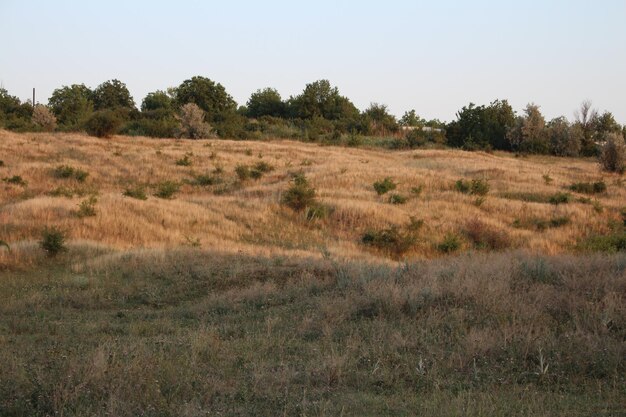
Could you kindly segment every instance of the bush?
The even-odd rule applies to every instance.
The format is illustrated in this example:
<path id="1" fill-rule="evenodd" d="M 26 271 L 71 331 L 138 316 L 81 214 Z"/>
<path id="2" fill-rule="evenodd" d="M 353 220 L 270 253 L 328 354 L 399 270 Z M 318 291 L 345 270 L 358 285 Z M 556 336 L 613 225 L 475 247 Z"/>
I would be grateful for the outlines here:
<path id="1" fill-rule="evenodd" d="M 361 239 L 363 244 L 374 247 L 390 254 L 401 255 L 405 253 L 413 247 L 416 242 L 416 236 L 412 233 L 402 232 L 397 225 L 392 227 L 379 230 L 369 230 L 365 232 Z"/>
<path id="2" fill-rule="evenodd" d="M 95 216 L 96 214 L 95 204 L 97 203 L 97 198 L 94 196 L 92 196 L 87 199 L 83 201 L 79 204 L 79 208 L 77 212 L 77 216 L 82 218 L 87 217 Z"/>
<path id="3" fill-rule="evenodd" d="M 40 243 L 40 247 L 47 252 L 48 256 L 53 257 L 57 255 L 61 252 L 67 251 L 65 244 L 66 235 L 61 229 L 54 227 L 46 227 L 42 232 Z"/>
<path id="4" fill-rule="evenodd" d="M 180 109 L 180 115 L 176 117 L 180 123 L 180 129 L 179 136 L 191 139 L 202 139 L 211 137 L 212 132 L 212 128 L 209 124 L 205 122 L 205 113 L 199 106 L 193 103 L 187 103 Z"/>
<path id="5" fill-rule="evenodd" d="M 123 193 L 124 196 L 136 199 L 143 200 L 147 200 L 147 196 L 145 191 L 145 187 L 141 186 L 137 186 L 133 187 L 130 187 L 126 189 Z"/>
<path id="6" fill-rule="evenodd" d="M 510 239 L 506 232 L 492 227 L 478 220 L 472 220 L 467 223 L 465 227 L 465 233 L 474 246 L 480 249 L 500 250 L 507 248 L 511 245 Z"/>
<path id="7" fill-rule="evenodd" d="M 543 231 L 550 228 L 556 228 L 564 226 L 571 222 L 570 218 L 566 216 L 560 216 L 556 217 L 553 217 L 549 219 L 543 219 L 535 217 L 531 217 L 531 218 L 523 221 L 517 218 L 513 223 L 513 227 L 520 228 L 535 229 L 539 231 Z"/>
<path id="8" fill-rule="evenodd" d="M 607 189 L 606 183 L 603 181 L 592 182 L 594 183 L 586 182 L 580 182 L 572 184 L 568 187 L 571 191 L 588 194 L 593 194 L 604 193 Z"/>
<path id="9" fill-rule="evenodd" d="M 157 189 L 154 195 L 159 198 L 166 199 L 171 199 L 175 193 L 179 191 L 180 186 L 177 182 L 169 181 L 163 181 L 157 185 Z"/>
<path id="10" fill-rule="evenodd" d="M 445 235 L 445 236 L 442 242 L 437 245 L 438 250 L 444 253 L 449 253 L 457 251 L 461 247 L 461 243 L 459 237 L 455 234 L 449 233 Z"/>
<path id="11" fill-rule="evenodd" d="M 332 209 L 326 205 L 317 203 L 314 203 L 306 207 L 305 212 L 305 216 L 308 221 L 318 220 L 319 219 L 323 219 L 329 216 L 332 211 Z"/>
<path id="12" fill-rule="evenodd" d="M 619 231 L 604 235 L 596 235 L 588 237 L 579 244 L 579 248 L 584 250 L 615 253 L 613 252 L 626 251 L 626 231 Z"/>
<path id="13" fill-rule="evenodd" d="M 33 111 L 31 119 L 34 125 L 45 131 L 51 131 L 55 130 L 57 124 L 57 120 L 55 116 L 46 106 L 42 105 L 36 105 Z"/>
<path id="14" fill-rule="evenodd" d="M 382 180 L 376 181 L 373 185 L 374 189 L 378 195 L 382 195 L 390 191 L 395 189 L 397 185 L 393 182 L 391 178 L 387 177 Z"/>
<path id="15" fill-rule="evenodd" d="M 250 168 L 246 165 L 237 165 L 235 169 L 235 173 L 236 173 L 240 181 L 245 181 L 250 178 L 251 178 L 251 172 Z"/>
<path id="16" fill-rule="evenodd" d="M 266 173 L 274 170 L 273 166 L 263 161 L 258 161 L 253 167 L 254 170 L 264 173 Z"/>
<path id="17" fill-rule="evenodd" d="M 176 160 L 176 165 L 179 166 L 191 166 L 192 164 L 192 162 L 190 158 L 191 155 L 189 154 L 185 154 L 185 155 L 183 158 Z"/>
<path id="18" fill-rule="evenodd" d="M 459 192 L 466 194 L 483 196 L 487 194 L 490 188 L 490 187 L 487 181 L 482 179 L 474 179 L 470 182 L 462 179 L 458 179 L 455 184 L 455 189 Z"/>
<path id="19" fill-rule="evenodd" d="M 570 202 L 571 200 L 571 195 L 568 193 L 555 193 L 549 197 L 549 203 L 554 205 L 565 204 Z"/>
<path id="20" fill-rule="evenodd" d="M 395 193 L 390 195 L 389 202 L 391 204 L 397 205 L 406 203 L 408 199 L 404 196 L 400 194 L 395 194 Z"/>
<path id="21" fill-rule="evenodd" d="M 89 173 L 83 170 L 66 165 L 56 167 L 54 171 L 54 176 L 57 178 L 66 179 L 70 179 L 72 178 L 80 182 L 84 182 L 89 175 Z"/>
<path id="22" fill-rule="evenodd" d="M 626 171 L 626 145 L 624 142 L 624 137 L 620 134 L 612 133 L 607 136 L 606 143 L 602 146 L 599 157 L 600 164 L 603 170 L 610 172 L 614 172 L 622 174 Z"/>
<path id="23" fill-rule="evenodd" d="M 193 180 L 192 180 L 188 182 L 192 185 L 199 186 L 209 186 L 214 185 L 222 181 L 218 177 L 208 174 L 199 174 L 201 175 L 196 175 Z"/>
<path id="24" fill-rule="evenodd" d="M 118 113 L 112 110 L 101 110 L 94 113 L 87 121 L 85 127 L 86 130 L 89 135 L 101 138 L 107 138 L 118 132 L 123 123 L 123 121 Z"/>
<path id="25" fill-rule="evenodd" d="M 294 176 L 291 187 L 282 195 L 282 203 L 287 206 L 296 211 L 301 211 L 308 207 L 313 207 L 316 203 L 316 192 L 314 188 L 310 186 L 304 175 L 300 173 Z"/>
<path id="26" fill-rule="evenodd" d="M 6 177 L 2 179 L 2 181 L 11 184 L 18 185 L 23 187 L 27 187 L 27 183 L 21 176 L 15 175 L 11 177 Z"/>

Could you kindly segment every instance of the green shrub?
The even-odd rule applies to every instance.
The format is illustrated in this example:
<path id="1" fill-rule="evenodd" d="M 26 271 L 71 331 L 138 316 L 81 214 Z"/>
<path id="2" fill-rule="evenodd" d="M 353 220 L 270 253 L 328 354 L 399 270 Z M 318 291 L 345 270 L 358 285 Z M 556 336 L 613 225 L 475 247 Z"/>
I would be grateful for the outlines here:
<path id="1" fill-rule="evenodd" d="M 517 218 L 513 223 L 513 227 L 517 228 L 521 228 L 534 229 L 539 231 L 543 231 L 550 228 L 556 228 L 564 226 L 571 223 L 570 217 L 565 216 L 559 216 L 548 219 L 543 219 L 535 217 L 530 218 L 523 221 Z"/>
<path id="2" fill-rule="evenodd" d="M 97 202 L 97 197 L 92 196 L 87 199 L 82 201 L 79 205 L 79 208 L 76 214 L 80 217 L 90 217 L 96 215 L 96 210 L 95 205 Z"/>
<path id="3" fill-rule="evenodd" d="M 192 164 L 192 162 L 190 158 L 191 154 L 185 154 L 183 158 L 176 160 L 176 165 L 179 166 L 185 166 L 185 167 L 193 165 Z"/>
<path id="4" fill-rule="evenodd" d="M 332 211 L 331 208 L 323 204 L 318 203 L 314 203 L 306 207 L 305 212 L 305 216 L 308 221 L 318 220 L 319 219 L 323 219 L 329 216 Z"/>
<path id="5" fill-rule="evenodd" d="M 287 206 L 296 211 L 301 211 L 308 207 L 313 207 L 316 203 L 316 192 L 314 188 L 309 185 L 308 181 L 302 173 L 295 175 L 292 181 L 292 184 L 282 196 L 282 203 Z"/>
<path id="6" fill-rule="evenodd" d="M 56 167 L 54 171 L 54 175 L 56 178 L 67 179 L 74 179 L 80 182 L 84 182 L 89 175 L 89 173 L 83 170 L 66 165 Z"/>
<path id="7" fill-rule="evenodd" d="M 404 195 L 393 193 L 395 194 L 391 194 L 389 198 L 389 203 L 395 205 L 404 204 L 408 201 L 407 197 L 403 196 Z"/>
<path id="8" fill-rule="evenodd" d="M 415 244 L 417 240 L 415 234 L 401 231 L 398 226 L 392 226 L 392 227 L 379 230 L 369 230 L 364 233 L 361 239 L 363 244 L 374 247 L 389 254 L 402 255 L 411 249 Z"/>
<path id="9" fill-rule="evenodd" d="M 87 121 L 85 127 L 86 130 L 89 135 L 101 138 L 107 138 L 116 133 L 123 124 L 123 120 L 115 111 L 109 110 L 95 111 L 92 116 Z"/>
<path id="10" fill-rule="evenodd" d="M 18 185 L 23 187 L 27 187 L 27 183 L 21 176 L 15 175 L 11 177 L 6 177 L 2 179 L 2 181 L 11 184 Z"/>
<path id="11" fill-rule="evenodd" d="M 251 175 L 250 168 L 246 165 L 237 165 L 235 169 L 235 171 L 240 181 L 245 181 L 251 177 Z"/>
<path id="12" fill-rule="evenodd" d="M 487 181 L 482 179 L 472 179 L 471 182 L 462 179 L 456 180 L 455 187 L 456 191 L 466 194 L 484 196 L 489 192 L 490 187 Z"/>
<path id="13" fill-rule="evenodd" d="M 624 208 L 620 209 L 620 214 L 623 224 L 623 225 L 626 229 L 626 207 L 622 207 Z"/>
<path id="14" fill-rule="evenodd" d="M 65 244 L 66 235 L 60 228 L 54 227 L 47 227 L 43 230 L 41 235 L 40 246 L 43 250 L 47 252 L 48 256 L 54 257 L 55 256 L 62 252 L 67 251 Z"/>
<path id="15" fill-rule="evenodd" d="M 580 193 L 589 194 L 593 194 L 604 193 L 607 189 L 606 183 L 603 181 L 598 181 L 593 183 L 587 182 L 580 182 L 572 184 L 568 188 L 572 191 Z"/>
<path id="16" fill-rule="evenodd" d="M 376 181 L 373 185 L 374 189 L 378 195 L 382 195 L 390 191 L 395 189 L 397 185 L 395 184 L 391 178 L 387 177 L 382 180 Z"/>
<path id="17" fill-rule="evenodd" d="M 455 190 L 461 193 L 467 194 L 469 193 L 471 188 L 471 184 L 469 182 L 462 179 L 460 179 L 455 182 Z"/>
<path id="18" fill-rule="evenodd" d="M 460 249 L 461 245 L 461 241 L 457 235 L 452 233 L 447 233 L 444 237 L 443 241 L 436 246 L 438 250 L 444 253 L 449 253 L 454 252 Z"/>
<path id="19" fill-rule="evenodd" d="M 614 253 L 612 252 L 626 251 L 626 231 L 617 231 L 606 235 L 594 235 L 588 237 L 578 244 L 579 248 L 590 251 L 607 252 Z"/>
<path id="20" fill-rule="evenodd" d="M 221 182 L 220 178 L 213 175 L 207 174 L 199 174 L 201 175 L 196 175 L 193 180 L 192 180 L 188 182 L 192 185 L 199 186 L 209 186 L 217 184 Z"/>
<path id="21" fill-rule="evenodd" d="M 140 200 L 147 200 L 147 197 L 145 187 L 139 185 L 132 187 L 126 188 L 124 192 L 123 193 L 124 196 Z"/>
<path id="22" fill-rule="evenodd" d="M 255 170 L 264 173 L 270 172 L 274 170 L 274 167 L 266 162 L 262 161 L 260 161 L 255 164 L 254 163 L 253 170 Z"/>
<path id="23" fill-rule="evenodd" d="M 556 193 L 549 197 L 549 203 L 554 205 L 565 204 L 570 202 L 571 200 L 571 195 L 568 193 Z"/>
<path id="24" fill-rule="evenodd" d="M 603 170 L 610 172 L 615 172 L 621 174 L 626 171 L 626 144 L 622 135 L 618 133 L 612 133 L 607 136 L 605 144 L 603 145 L 599 155 L 599 161 Z"/>
<path id="25" fill-rule="evenodd" d="M 419 185 L 411 188 L 411 193 L 416 196 L 419 196 L 422 192 L 424 187 L 423 185 Z"/>
<path id="26" fill-rule="evenodd" d="M 179 191 L 180 186 L 177 182 L 169 181 L 164 181 L 156 185 L 158 186 L 154 195 L 159 198 L 165 199 L 169 199 L 173 198 L 174 194 Z"/>

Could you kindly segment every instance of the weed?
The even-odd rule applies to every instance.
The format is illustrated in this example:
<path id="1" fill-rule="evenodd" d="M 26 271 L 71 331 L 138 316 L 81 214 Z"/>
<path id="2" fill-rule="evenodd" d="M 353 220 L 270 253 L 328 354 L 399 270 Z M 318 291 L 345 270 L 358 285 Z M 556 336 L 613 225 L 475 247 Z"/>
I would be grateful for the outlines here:
<path id="1" fill-rule="evenodd" d="M 547 173 L 542 176 L 545 184 L 548 185 L 552 183 L 553 181 L 553 177 L 552 179 L 548 173 Z"/>
<path id="2" fill-rule="evenodd" d="M 423 191 L 424 187 L 423 185 L 419 185 L 411 188 L 411 194 L 417 196 L 421 195 L 422 191 Z"/>
<path id="3" fill-rule="evenodd" d="M 391 178 L 387 177 L 382 180 L 381 180 L 374 182 L 373 187 L 374 189 L 378 195 L 382 195 L 390 191 L 396 189 L 397 185 Z"/>
<path id="4" fill-rule="evenodd" d="M 238 177 L 240 181 L 244 181 L 248 180 L 251 176 L 250 168 L 246 165 L 237 165 L 235 169 L 235 172 Z"/>
<path id="5" fill-rule="evenodd" d="M 196 175 L 193 180 L 192 180 L 188 182 L 192 185 L 199 186 L 209 186 L 214 185 L 221 182 L 221 178 L 208 174 L 199 174 L 201 175 Z"/>
<path id="6" fill-rule="evenodd" d="M 582 240 L 578 245 L 579 248 L 587 251 L 604 252 L 612 253 L 622 251 L 626 251 L 626 231 L 615 231 L 605 235 L 592 235 Z"/>
<path id="7" fill-rule="evenodd" d="M 456 191 L 466 194 L 482 196 L 486 195 L 489 192 L 490 188 L 488 181 L 481 179 L 472 179 L 471 182 L 462 179 L 456 180 L 455 187 Z"/>
<path id="8" fill-rule="evenodd" d="M 175 193 L 179 192 L 180 184 L 172 181 L 164 181 L 158 184 L 157 183 L 157 188 L 154 196 L 164 199 L 172 199 Z"/>
<path id="9" fill-rule="evenodd" d="M 190 158 L 190 154 L 188 153 L 186 154 L 185 154 L 183 158 L 176 160 L 176 165 L 179 166 L 183 166 L 187 167 L 192 165 L 192 162 Z"/>
<path id="10" fill-rule="evenodd" d="M 411 231 L 407 232 L 403 232 L 399 227 L 394 225 L 388 228 L 377 230 L 369 230 L 364 233 L 361 239 L 361 242 L 366 245 L 375 247 L 382 251 L 399 256 L 410 250 L 415 244 L 417 240 L 415 234 Z"/>
<path id="11" fill-rule="evenodd" d="M 477 219 L 468 222 L 465 226 L 465 233 L 474 246 L 479 249 L 501 250 L 507 248 L 511 245 L 510 239 L 506 232 L 495 228 Z"/>
<path id="12" fill-rule="evenodd" d="M 571 195 L 568 193 L 556 193 L 549 197 L 549 203 L 555 205 L 565 204 L 570 202 L 571 200 Z"/>

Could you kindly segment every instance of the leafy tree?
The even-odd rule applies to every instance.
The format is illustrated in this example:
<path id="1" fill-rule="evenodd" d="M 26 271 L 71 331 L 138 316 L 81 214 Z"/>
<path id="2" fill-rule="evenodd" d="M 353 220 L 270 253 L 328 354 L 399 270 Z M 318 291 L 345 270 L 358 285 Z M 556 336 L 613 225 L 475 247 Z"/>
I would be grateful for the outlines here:
<path id="1" fill-rule="evenodd" d="M 179 118 L 181 127 L 180 136 L 183 137 L 193 139 L 201 139 L 210 137 L 212 129 L 210 125 L 204 121 L 205 117 L 204 111 L 199 106 L 194 103 L 189 103 L 181 107 Z"/>
<path id="2" fill-rule="evenodd" d="M 110 109 L 95 111 L 85 124 L 85 127 L 88 134 L 94 136 L 101 138 L 107 138 L 117 133 L 123 123 L 120 113 Z"/>
<path id="3" fill-rule="evenodd" d="M 622 174 L 626 171 L 626 144 L 623 136 L 618 133 L 609 133 L 607 136 L 606 141 L 603 145 L 599 154 L 599 161 L 603 170 L 610 172 L 614 172 Z"/>
<path id="4" fill-rule="evenodd" d="M 426 125 L 426 120 L 422 118 L 417 115 L 415 110 L 411 110 L 405 112 L 399 121 L 399 125 L 402 126 L 417 127 Z"/>
<path id="5" fill-rule="evenodd" d="M 610 133 L 621 133 L 622 127 L 616 121 L 611 112 L 605 111 L 603 114 L 596 117 L 594 125 L 596 142 L 604 142 Z"/>
<path id="6" fill-rule="evenodd" d="M 349 99 L 340 95 L 337 87 L 332 87 L 328 80 L 319 80 L 307 85 L 302 93 L 295 97 L 291 97 L 288 102 L 289 115 L 294 118 L 307 119 L 322 118 L 335 121 L 345 119 L 356 119 L 359 115 L 359 111 Z"/>
<path id="7" fill-rule="evenodd" d="M 249 117 L 256 118 L 264 116 L 283 117 L 286 115 L 286 106 L 277 90 L 270 88 L 266 88 L 262 90 L 258 90 L 254 93 L 251 96 L 247 103 L 247 114 Z"/>
<path id="8" fill-rule="evenodd" d="M 94 109 L 99 110 L 108 109 L 113 110 L 121 108 L 131 109 L 136 107 L 134 101 L 129 91 L 124 83 L 116 79 L 112 79 L 101 84 L 93 91 L 93 95 Z"/>
<path id="9" fill-rule="evenodd" d="M 158 90 L 150 93 L 142 100 L 141 111 L 144 112 L 158 110 L 164 110 L 169 111 L 173 110 L 173 99 L 166 91 Z"/>
<path id="10" fill-rule="evenodd" d="M 555 118 L 548 122 L 546 126 L 547 130 L 547 134 L 550 144 L 550 153 L 557 156 L 575 156 L 579 155 L 581 143 L 581 136 L 580 131 L 569 123 L 565 117 L 561 116 L 562 117 Z"/>
<path id="11" fill-rule="evenodd" d="M 509 130 L 508 137 L 513 149 L 527 153 L 547 153 L 549 149 L 549 145 L 546 137 L 545 120 L 537 105 L 533 104 L 528 104 L 525 110 L 525 115 L 517 118 L 514 126 Z"/>
<path id="12" fill-rule="evenodd" d="M 579 108 L 575 113 L 575 120 L 576 118 L 575 126 L 579 129 L 582 134 L 581 143 L 581 154 L 585 156 L 595 156 L 599 152 L 595 142 L 596 124 L 598 116 L 597 112 L 594 108 L 593 110 L 591 101 L 586 100 L 581 103 Z"/>
<path id="13" fill-rule="evenodd" d="M 0 125 L 12 130 L 24 131 L 32 129 L 31 117 L 33 110 L 32 106 L 29 102 L 25 103 L 20 102 L 19 98 L 8 94 L 7 90 L 0 88 Z"/>
<path id="14" fill-rule="evenodd" d="M 70 86 L 65 86 L 54 90 L 48 102 L 51 109 L 56 117 L 59 124 L 66 129 L 72 130 L 80 128 L 90 116 L 93 111 L 93 103 L 92 99 L 93 93 L 90 89 L 83 84 L 74 84 Z"/>
<path id="15" fill-rule="evenodd" d="M 371 132 L 383 135 L 383 136 L 387 134 L 398 130 L 398 124 L 395 117 L 389 113 L 386 105 L 376 103 L 372 103 L 368 109 L 363 114 L 366 119 L 369 123 Z"/>
<path id="16" fill-rule="evenodd" d="M 457 114 L 457 119 L 446 126 L 446 135 L 448 139 L 448 143 L 453 146 L 469 149 L 488 149 L 511 150 L 510 143 L 507 138 L 507 132 L 515 125 L 515 114 L 512 108 L 506 100 L 495 100 L 488 106 L 478 106 L 473 103 L 463 107 Z"/>
<path id="17" fill-rule="evenodd" d="M 42 105 L 36 105 L 33 111 L 32 118 L 32 122 L 41 129 L 45 131 L 53 131 L 56 127 L 57 122 L 56 118 L 52 112 L 46 106 Z"/>
<path id="18" fill-rule="evenodd" d="M 235 102 L 222 85 L 202 76 L 195 76 L 190 79 L 184 81 L 174 91 L 174 102 L 179 108 L 189 103 L 194 103 L 206 113 L 206 121 L 210 123 L 218 123 L 224 120 L 228 115 L 236 112 L 237 106 Z"/>

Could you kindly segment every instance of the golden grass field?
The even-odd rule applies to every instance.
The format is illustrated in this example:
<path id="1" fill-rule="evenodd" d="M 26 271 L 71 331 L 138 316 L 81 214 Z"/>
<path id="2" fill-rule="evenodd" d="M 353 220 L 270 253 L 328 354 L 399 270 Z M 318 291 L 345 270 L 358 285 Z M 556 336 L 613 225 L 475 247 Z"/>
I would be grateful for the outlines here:
<path id="1" fill-rule="evenodd" d="M 413 217 L 424 221 L 417 243 L 402 258 L 429 258 L 441 256 L 436 246 L 448 232 L 461 236 L 463 250 L 472 249 L 472 243 L 463 238 L 466 224 L 477 219 L 506 237 L 508 246 L 545 254 L 569 252 L 586 235 L 605 232 L 610 221 L 619 219 L 619 209 L 626 203 L 626 187 L 619 176 L 602 173 L 595 161 L 541 156 L 517 157 L 511 154 L 436 150 L 393 151 L 324 146 L 289 141 L 163 140 L 135 137 L 93 138 L 78 134 L 19 134 L 0 130 L 0 179 L 20 175 L 28 185 L 0 183 L 0 238 L 11 245 L 12 251 L 0 251 L 0 262 L 10 264 L 28 263 L 44 226 L 58 226 L 67 232 L 70 245 L 104 246 L 110 249 L 170 248 L 193 245 L 203 248 L 250 255 L 329 256 L 339 259 L 390 261 L 390 255 L 361 244 L 361 237 L 365 230 L 405 224 Z M 317 190 L 319 201 L 335 209 L 326 219 L 311 221 L 280 204 L 281 194 L 289 187 L 290 174 L 302 171 Z M 506 198 L 505 193 L 526 193 L 545 195 L 562 192 L 573 182 L 605 180 L 609 191 L 580 202 L 581 194 L 572 193 L 572 203 L 557 205 Z M 484 199 L 454 191 L 455 180 L 487 179 L 491 189 Z M 238 164 L 254 165 L 261 160 L 276 168 L 257 180 L 239 181 L 234 171 Z M 389 194 L 378 197 L 371 184 L 386 177 L 392 178 L 399 186 L 393 191 L 409 198 L 405 204 L 395 205 L 388 202 Z M 183 184 L 179 192 L 170 200 L 153 197 L 151 187 L 162 181 L 175 181 Z M 60 165 L 68 165 L 90 173 L 85 182 L 54 177 L 53 170 Z M 96 216 L 82 218 L 76 215 L 77 206 L 91 194 L 97 194 Z M 532 227 L 532 220 L 547 220 L 559 217 L 569 217 L 569 224 L 540 231 Z M 209 174 L 220 178 L 220 185 L 200 186 L 184 183 L 199 174 Z M 148 200 L 144 201 L 123 196 L 124 189 L 138 185 L 147 185 Z M 175 165 L 186 154 L 190 155 L 191 166 Z M 415 196 L 410 189 L 422 186 L 421 194 Z M 219 175 L 211 174 L 217 168 L 224 171 Z"/>

